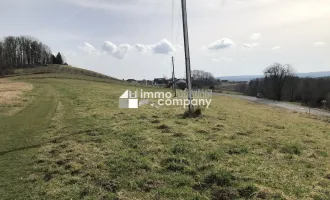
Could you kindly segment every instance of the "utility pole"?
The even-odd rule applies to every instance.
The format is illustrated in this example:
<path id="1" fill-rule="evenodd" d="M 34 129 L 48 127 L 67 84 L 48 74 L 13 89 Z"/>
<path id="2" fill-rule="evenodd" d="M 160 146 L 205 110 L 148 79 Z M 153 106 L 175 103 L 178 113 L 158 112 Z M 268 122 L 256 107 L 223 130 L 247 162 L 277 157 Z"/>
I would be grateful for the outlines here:
<path id="1" fill-rule="evenodd" d="M 174 62 L 174 58 L 172 55 L 172 64 L 173 68 L 172 75 L 172 85 L 175 95 L 174 97 L 176 97 L 176 88 L 175 77 Z"/>
<path id="2" fill-rule="evenodd" d="M 186 0 L 181 0 L 182 10 L 183 28 L 184 44 L 185 52 L 185 56 L 186 74 L 186 80 L 188 88 L 188 98 L 190 102 L 189 103 L 189 113 L 192 113 L 193 110 L 191 100 L 192 102 L 192 92 L 191 73 L 190 60 L 189 41 L 188 32 L 187 15 Z"/>

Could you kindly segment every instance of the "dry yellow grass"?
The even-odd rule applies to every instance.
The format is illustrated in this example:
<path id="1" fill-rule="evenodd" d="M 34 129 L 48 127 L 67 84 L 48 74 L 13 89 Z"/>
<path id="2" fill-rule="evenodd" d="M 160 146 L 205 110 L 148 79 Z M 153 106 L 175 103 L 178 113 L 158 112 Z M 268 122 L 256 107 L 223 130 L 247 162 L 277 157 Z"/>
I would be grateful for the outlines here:
<path id="1" fill-rule="evenodd" d="M 22 82 L 12 82 L 11 80 L 7 79 L 0 79 L 0 115 L 11 116 L 23 109 L 27 104 L 29 102 L 29 98 L 27 96 L 27 92 L 28 92 L 33 89 L 33 85 L 28 83 Z"/>
<path id="2" fill-rule="evenodd" d="M 22 82 L 12 82 L 7 79 L 0 79 L 0 104 L 13 105 L 21 102 L 23 95 L 23 93 L 32 89 L 33 88 L 32 84 L 30 84 Z"/>

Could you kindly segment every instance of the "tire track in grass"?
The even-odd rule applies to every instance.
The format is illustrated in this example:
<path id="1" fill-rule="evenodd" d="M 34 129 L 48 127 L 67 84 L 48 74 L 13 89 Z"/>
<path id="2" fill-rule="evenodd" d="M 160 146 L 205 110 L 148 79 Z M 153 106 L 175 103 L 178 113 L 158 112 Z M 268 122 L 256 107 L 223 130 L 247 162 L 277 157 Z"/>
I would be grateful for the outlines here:
<path id="1" fill-rule="evenodd" d="M 25 109 L 13 116 L 4 117 L 0 117 L 0 199 L 28 199 L 32 189 L 30 184 L 27 181 L 28 176 L 33 172 L 33 162 L 32 164 L 33 157 L 36 153 L 38 148 L 42 143 L 43 136 L 46 131 L 55 112 L 58 103 L 58 99 L 55 90 L 50 85 L 44 84 L 36 84 L 38 89 L 36 89 L 37 96 L 32 103 L 25 108 Z"/>

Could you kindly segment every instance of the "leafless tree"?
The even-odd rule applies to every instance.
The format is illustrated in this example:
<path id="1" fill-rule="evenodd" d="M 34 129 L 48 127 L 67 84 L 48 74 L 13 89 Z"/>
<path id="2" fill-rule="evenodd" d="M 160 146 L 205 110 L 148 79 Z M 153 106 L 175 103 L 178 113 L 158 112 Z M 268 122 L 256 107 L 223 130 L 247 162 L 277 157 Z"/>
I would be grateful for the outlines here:
<path id="1" fill-rule="evenodd" d="M 278 63 L 274 63 L 274 64 L 265 69 L 264 72 L 265 78 L 267 78 L 271 83 L 274 95 L 275 95 L 276 100 L 280 101 L 282 96 L 282 90 L 289 77 L 293 77 L 295 73 L 294 74 L 294 70 L 291 65 L 288 64 L 282 65 Z"/>
<path id="2" fill-rule="evenodd" d="M 32 67 L 44 64 L 47 64 L 51 62 L 51 51 L 49 47 L 36 39 L 28 36 L 21 36 L 17 37 L 11 36 L 7 36 L 9 37 L 0 38 L 0 66 L 1 74 L 3 74 L 7 71 L 16 68 L 28 67 Z"/>
<path id="3" fill-rule="evenodd" d="M 192 79 L 193 87 L 201 88 L 206 86 L 210 86 L 214 85 L 215 81 L 215 79 L 213 75 L 209 72 L 206 72 L 202 70 L 192 70 Z"/>

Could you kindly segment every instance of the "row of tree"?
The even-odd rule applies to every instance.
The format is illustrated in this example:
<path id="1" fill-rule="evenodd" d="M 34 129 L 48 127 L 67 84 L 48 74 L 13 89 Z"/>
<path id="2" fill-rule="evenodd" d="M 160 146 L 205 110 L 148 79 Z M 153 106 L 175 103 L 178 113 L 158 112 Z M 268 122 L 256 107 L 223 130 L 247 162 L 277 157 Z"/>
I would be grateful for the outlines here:
<path id="1" fill-rule="evenodd" d="M 17 37 L 13 36 L 8 36 L 0 39 L 0 74 L 7 74 L 12 70 L 18 68 L 33 67 L 42 65 L 47 64 L 63 64 L 65 63 L 64 59 L 59 52 L 56 57 L 51 53 L 51 49 L 46 45 L 39 41 L 35 38 L 27 36 L 21 36 Z"/>
<path id="2" fill-rule="evenodd" d="M 330 108 L 330 77 L 312 78 L 301 78 L 296 76 L 294 72 L 295 70 L 289 65 L 283 65 L 276 63 L 264 70 L 264 78 L 251 80 L 248 84 L 241 84 L 237 85 L 237 91 L 244 93 L 251 96 L 255 96 L 260 93 L 266 98 L 281 101 L 301 102 L 304 106 L 305 105 L 313 107 Z"/>

